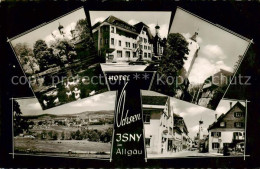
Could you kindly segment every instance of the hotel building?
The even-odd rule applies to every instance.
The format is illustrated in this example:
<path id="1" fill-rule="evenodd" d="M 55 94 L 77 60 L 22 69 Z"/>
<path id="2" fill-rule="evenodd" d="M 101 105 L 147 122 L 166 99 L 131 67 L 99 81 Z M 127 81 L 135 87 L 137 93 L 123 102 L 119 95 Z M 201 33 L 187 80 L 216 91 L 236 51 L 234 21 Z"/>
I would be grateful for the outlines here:
<path id="1" fill-rule="evenodd" d="M 154 38 L 151 33 L 149 27 L 145 23 L 141 22 L 134 25 L 131 25 L 124 21 L 120 19 L 113 16 L 110 16 L 102 22 L 99 22 L 93 25 L 92 29 L 95 45 L 98 51 L 98 55 L 104 58 L 106 63 L 119 63 L 133 61 L 141 60 L 145 60 L 149 61 L 152 60 L 152 57 L 158 55 L 162 55 L 163 50 L 162 43 L 160 38 Z M 157 24 L 156 29 L 156 34 L 158 34 L 158 29 L 160 28 Z M 158 44 L 156 47 L 156 51 L 154 51 L 154 44 Z"/>

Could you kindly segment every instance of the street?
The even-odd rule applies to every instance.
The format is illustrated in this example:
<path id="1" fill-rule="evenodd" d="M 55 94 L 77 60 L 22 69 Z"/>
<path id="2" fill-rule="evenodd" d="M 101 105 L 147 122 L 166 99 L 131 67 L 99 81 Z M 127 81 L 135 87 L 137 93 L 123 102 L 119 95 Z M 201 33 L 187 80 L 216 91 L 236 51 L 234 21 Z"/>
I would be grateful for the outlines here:
<path id="1" fill-rule="evenodd" d="M 214 156 L 218 157 L 219 156 L 223 156 L 222 154 L 216 153 L 199 153 L 198 150 L 193 151 L 183 150 L 184 151 L 174 152 L 169 152 L 162 154 L 147 154 L 148 158 L 156 158 L 160 157 L 158 158 L 173 157 L 210 157 Z"/>

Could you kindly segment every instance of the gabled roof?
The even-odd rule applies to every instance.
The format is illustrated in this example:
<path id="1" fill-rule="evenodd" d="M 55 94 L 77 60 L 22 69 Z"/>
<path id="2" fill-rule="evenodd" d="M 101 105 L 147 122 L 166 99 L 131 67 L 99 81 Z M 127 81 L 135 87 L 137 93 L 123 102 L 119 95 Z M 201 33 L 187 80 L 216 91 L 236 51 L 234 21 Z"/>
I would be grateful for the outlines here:
<path id="1" fill-rule="evenodd" d="M 102 23 L 106 22 L 119 27 L 126 29 L 130 31 L 132 31 L 136 33 L 138 33 L 136 29 L 136 27 L 135 27 L 132 25 L 131 25 L 124 21 L 114 16 L 110 15 L 109 17 L 105 19 Z"/>
<path id="2" fill-rule="evenodd" d="M 142 104 L 155 105 L 165 105 L 168 98 L 167 96 L 142 96 Z"/>
<path id="3" fill-rule="evenodd" d="M 153 35 L 151 34 L 149 26 L 148 26 L 144 23 L 142 22 L 140 22 L 134 25 L 136 27 L 136 31 L 140 34 L 143 28 L 145 32 L 146 31 L 149 38 L 149 41 L 152 41 L 153 39 Z"/>
<path id="4" fill-rule="evenodd" d="M 208 127 L 208 130 L 210 130 L 214 128 L 219 128 L 219 125 L 223 118 L 225 118 L 227 115 L 228 114 L 235 108 L 238 107 L 243 111 L 245 110 L 245 107 L 239 102 L 238 102 L 230 109 L 229 109 L 227 113 L 223 114 L 222 113 L 220 117 L 219 115 L 219 117 L 216 122 L 215 122 Z"/>

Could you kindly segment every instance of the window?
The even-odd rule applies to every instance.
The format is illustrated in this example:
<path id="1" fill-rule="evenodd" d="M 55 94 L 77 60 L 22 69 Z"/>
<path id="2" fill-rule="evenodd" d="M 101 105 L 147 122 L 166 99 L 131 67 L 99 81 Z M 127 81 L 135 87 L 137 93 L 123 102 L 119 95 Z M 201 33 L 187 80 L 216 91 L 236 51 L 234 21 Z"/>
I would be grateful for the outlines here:
<path id="1" fill-rule="evenodd" d="M 225 122 L 220 122 L 220 127 L 225 127 L 226 126 Z"/>
<path id="2" fill-rule="evenodd" d="M 114 33 L 114 29 L 116 28 L 112 27 L 111 28 L 111 33 Z"/>
<path id="3" fill-rule="evenodd" d="M 133 52 L 133 58 L 136 58 L 137 57 L 136 52 Z"/>
<path id="4" fill-rule="evenodd" d="M 223 147 L 229 147 L 230 145 L 230 143 L 223 143 Z"/>
<path id="5" fill-rule="evenodd" d="M 221 132 L 211 132 L 211 136 L 214 137 L 221 137 Z"/>
<path id="6" fill-rule="evenodd" d="M 126 57 L 128 57 L 129 59 L 130 55 L 130 51 L 126 51 L 125 53 Z"/>
<path id="7" fill-rule="evenodd" d="M 111 45 L 114 45 L 114 38 L 111 38 Z"/>
<path id="8" fill-rule="evenodd" d="M 117 57 L 122 58 L 122 51 L 117 51 Z"/>
<path id="9" fill-rule="evenodd" d="M 150 123 L 150 113 L 145 112 L 144 111 L 143 116 L 144 123 Z"/>
<path id="10" fill-rule="evenodd" d="M 140 45 L 140 49 L 143 49 L 143 47 L 144 46 Z"/>
<path id="11" fill-rule="evenodd" d="M 133 48 L 136 48 L 137 46 L 137 44 L 133 43 Z"/>
<path id="12" fill-rule="evenodd" d="M 145 51 L 144 56 L 146 59 L 147 57 L 147 53 Z"/>
<path id="13" fill-rule="evenodd" d="M 140 36 L 139 39 L 142 43 L 143 39 L 142 36 L 141 38 Z"/>
<path id="14" fill-rule="evenodd" d="M 236 128 L 242 128 L 244 126 L 242 122 L 235 122 L 234 125 Z"/>
<path id="15" fill-rule="evenodd" d="M 121 40 L 119 40 L 119 46 L 121 46 Z"/>
<path id="16" fill-rule="evenodd" d="M 150 147 L 150 144 L 151 138 L 145 138 L 145 143 L 146 147 Z"/>
<path id="17" fill-rule="evenodd" d="M 128 47 L 130 47 L 130 42 L 125 42 L 125 46 Z"/>
<path id="18" fill-rule="evenodd" d="M 151 53 L 148 53 L 148 57 L 151 58 Z"/>
<path id="19" fill-rule="evenodd" d="M 233 116 L 238 118 L 243 116 L 242 112 L 236 112 L 233 114 L 235 115 Z"/>
<path id="20" fill-rule="evenodd" d="M 144 43 L 147 43 L 147 39 L 145 37 L 144 39 Z"/>
<path id="21" fill-rule="evenodd" d="M 151 50 L 151 48 L 152 47 L 148 46 L 148 50 Z"/>
<path id="22" fill-rule="evenodd" d="M 144 49 L 147 49 L 147 46 L 145 44 Z"/>
<path id="23" fill-rule="evenodd" d="M 219 147 L 219 143 L 212 143 L 212 149 L 218 149 Z"/>

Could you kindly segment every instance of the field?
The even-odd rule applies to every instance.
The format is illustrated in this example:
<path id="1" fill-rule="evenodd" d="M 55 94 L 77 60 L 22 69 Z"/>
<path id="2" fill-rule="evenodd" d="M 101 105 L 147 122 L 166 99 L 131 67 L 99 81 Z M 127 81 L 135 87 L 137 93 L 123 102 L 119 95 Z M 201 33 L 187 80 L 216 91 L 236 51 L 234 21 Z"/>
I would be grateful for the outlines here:
<path id="1" fill-rule="evenodd" d="M 16 137 L 18 138 L 14 138 L 14 141 L 15 153 L 23 153 L 39 155 L 61 156 L 72 157 L 98 158 L 109 158 L 110 156 L 110 151 L 111 145 L 110 143 L 92 142 L 85 140 L 40 140 L 28 138 L 22 138 Z"/>

